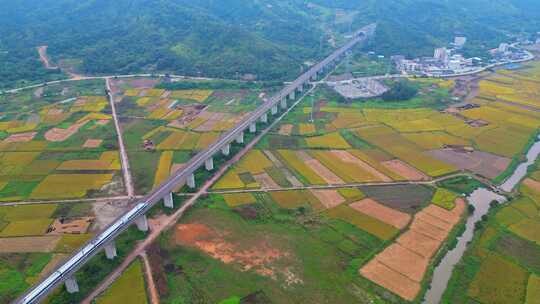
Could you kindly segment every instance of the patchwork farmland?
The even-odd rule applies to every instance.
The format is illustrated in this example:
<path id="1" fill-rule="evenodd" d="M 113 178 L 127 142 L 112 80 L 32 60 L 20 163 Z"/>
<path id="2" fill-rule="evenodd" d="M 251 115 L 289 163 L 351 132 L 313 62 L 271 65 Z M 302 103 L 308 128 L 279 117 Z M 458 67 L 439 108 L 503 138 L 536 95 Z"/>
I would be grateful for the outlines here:
<path id="1" fill-rule="evenodd" d="M 142 79 L 128 80 L 123 79 L 113 81 L 113 90 L 118 96 L 117 104 L 125 139 L 136 191 L 139 194 L 144 194 L 163 181 L 171 174 L 177 170 L 194 155 L 215 141 L 221 133 L 231 128 L 244 118 L 249 112 L 261 104 L 271 90 L 255 89 L 188 89 L 172 90 L 158 89 L 160 83 L 156 80 L 146 80 Z"/>
<path id="2" fill-rule="evenodd" d="M 435 266 L 464 228 L 465 220 L 472 210 L 463 196 L 483 184 L 477 180 L 498 183 L 507 176 L 537 133 L 540 122 L 537 112 L 501 97 L 488 99 L 483 87 L 470 103 L 453 103 L 443 98 L 433 101 L 432 97 L 451 93 L 455 81 L 417 80 L 421 93 L 413 101 L 388 103 L 370 101 L 346 103 L 324 88 L 316 90 L 294 109 L 212 187 L 210 196 L 193 209 L 174 231 L 162 238 L 159 257 L 184 256 L 177 260 L 166 260 L 172 269 L 195 269 L 206 266 L 216 270 L 211 274 L 193 272 L 164 275 L 163 280 L 189 286 L 188 290 L 199 290 L 201 296 L 212 302 L 253 298 L 279 303 L 294 299 L 310 302 L 350 303 L 353 298 L 361 302 L 420 303 L 427 289 Z M 530 303 L 538 283 L 534 252 L 538 252 L 534 220 L 515 213 L 537 214 L 530 201 L 526 204 L 517 202 L 509 213 L 506 228 L 496 226 L 502 236 L 498 244 L 485 245 L 494 253 L 481 254 L 486 264 L 473 279 L 466 265 L 457 270 L 444 303 L 504 303 L 514 296 L 516 303 Z M 536 63 L 514 72 L 500 70 L 485 77 L 481 84 L 501 75 L 532 75 L 537 68 Z M 166 302 L 181 299 L 190 303 L 194 298 L 190 293 L 168 289 L 162 294 Z M 499 281 L 486 279 L 504 272 L 515 274 L 513 280 Z M 532 256 L 527 258 L 517 250 L 502 253 L 515 246 L 527 249 Z M 540 190 L 540 183 L 531 178 L 523 183 Z M 226 288 L 205 288 L 224 283 Z M 335 264 L 346 265 L 340 269 L 331 268 Z M 479 268 L 478 259 L 473 257 L 472 262 Z M 489 232 L 492 239 L 498 238 Z"/>
<path id="3" fill-rule="evenodd" d="M 482 183 L 499 183 L 512 171 L 538 132 L 540 123 L 535 84 L 539 65 L 535 63 L 516 70 L 501 70 L 489 73 L 479 83 L 478 92 L 464 102 L 451 101 L 455 82 L 429 79 L 409 79 L 420 91 L 412 100 L 395 102 L 376 99 L 349 102 L 322 85 L 310 93 L 233 165 L 173 227 L 146 250 L 144 268 L 138 258 L 110 288 L 96 299 L 97 303 L 146 301 L 157 294 L 163 303 L 185 302 L 236 303 L 240 302 L 289 303 L 293 299 L 304 302 L 350 303 L 352 298 L 365 303 L 420 303 L 431 279 L 433 269 L 463 229 L 465 220 L 473 210 L 463 198 Z M 0 278 L 13 278 L 0 289 L 1 302 L 12 300 L 128 207 L 118 144 L 110 107 L 101 81 L 85 81 L 59 84 L 1 96 L 0 143 L 0 201 L 26 204 L 0 206 Z M 263 102 L 275 89 L 252 86 L 247 89 L 206 87 L 198 82 L 187 82 L 177 86 L 158 78 L 111 78 L 111 87 L 137 195 L 145 195 Z M 531 172 L 510 204 L 497 207 L 478 227 L 478 235 L 452 278 L 443 303 L 534 303 L 539 285 L 537 195 L 540 190 L 540 172 Z M 121 262 L 100 255 L 77 274 L 83 292 L 74 296 L 60 289 L 50 303 L 79 302 Z M 144 235 L 131 230 L 117 244 L 119 255 L 126 256 Z M 157 207 L 150 212 L 150 230 L 160 226 L 171 211 Z M 174 204 L 178 205 L 188 190 L 179 186 Z M 142 271 L 152 274 L 155 287 L 146 286 Z M 207 179 L 214 172 L 196 172 L 197 180 Z M 11 100 L 21 101 L 25 112 L 12 108 Z M 119 292 L 127 286 L 134 289 L 132 295 Z M 125 198 L 115 205 L 112 198 Z M 92 276 L 82 277 L 92 268 Z"/>
<path id="4" fill-rule="evenodd" d="M 104 80 L 82 80 L 54 84 L 0 96 L 0 165 L 0 208 L 0 280 L 7 283 L 0 287 L 0 303 L 9 302 L 49 272 L 129 207 L 122 171 L 119 146 Z M 205 148 L 262 102 L 273 89 L 194 89 L 168 90 L 156 88 L 161 82 L 156 78 L 143 78 L 111 79 L 111 87 L 126 146 L 137 193 L 144 194 L 166 179 L 195 153 Z M 119 244 L 119 252 L 126 252 L 134 244 Z M 130 242 L 140 235 L 136 233 L 126 236 Z M 104 259 L 107 270 L 114 266 Z M 100 281 L 100 277 L 93 277 L 94 285 Z M 108 302 L 106 296 L 99 302 Z"/>

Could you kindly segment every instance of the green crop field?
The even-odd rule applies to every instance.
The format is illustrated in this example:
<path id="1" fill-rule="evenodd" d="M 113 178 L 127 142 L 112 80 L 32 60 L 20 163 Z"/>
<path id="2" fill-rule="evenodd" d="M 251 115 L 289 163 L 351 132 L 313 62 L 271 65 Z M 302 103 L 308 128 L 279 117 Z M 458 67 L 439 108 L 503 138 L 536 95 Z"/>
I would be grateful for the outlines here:
<path id="1" fill-rule="evenodd" d="M 136 259 L 126 270 L 110 287 L 105 293 L 96 299 L 96 304 L 130 303 L 137 304 L 144 304 L 148 303 L 145 286 L 141 262 Z"/>

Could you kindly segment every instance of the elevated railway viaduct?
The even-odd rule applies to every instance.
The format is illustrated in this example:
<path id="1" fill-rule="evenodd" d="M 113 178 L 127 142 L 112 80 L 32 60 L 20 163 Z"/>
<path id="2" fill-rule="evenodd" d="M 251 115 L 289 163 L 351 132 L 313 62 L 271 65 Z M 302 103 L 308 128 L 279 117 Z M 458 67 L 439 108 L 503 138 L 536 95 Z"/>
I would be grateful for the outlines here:
<path id="1" fill-rule="evenodd" d="M 145 231 L 149 230 L 146 213 L 159 202 L 163 200 L 165 206 L 173 209 L 173 198 L 172 194 L 174 190 L 185 184 L 190 188 L 196 188 L 195 171 L 203 167 L 207 170 L 214 170 L 214 156 L 220 153 L 227 156 L 231 153 L 230 149 L 232 141 L 243 145 L 245 132 L 255 133 L 258 122 L 267 123 L 269 115 L 276 115 L 280 108 L 284 109 L 288 108 L 288 101 L 295 100 L 297 92 L 302 92 L 310 81 L 315 81 L 319 76 L 332 67 L 352 48 L 356 45 L 367 40 L 374 32 L 375 24 L 365 27 L 354 33 L 351 39 L 343 46 L 336 50 L 322 61 L 315 65 L 260 106 L 241 122 L 225 133 L 215 142 L 206 149 L 198 153 L 181 169 L 153 191 L 137 201 L 131 209 L 117 219 L 113 223 L 78 250 L 53 272 L 31 288 L 22 296 L 14 302 L 18 304 L 37 303 L 52 292 L 59 284 L 65 284 L 67 291 L 71 293 L 80 291 L 74 274 L 96 254 L 104 250 L 107 258 L 112 259 L 116 257 L 115 239 L 131 225 L 135 224 L 139 230 Z M 109 98 L 114 98 L 109 91 Z"/>

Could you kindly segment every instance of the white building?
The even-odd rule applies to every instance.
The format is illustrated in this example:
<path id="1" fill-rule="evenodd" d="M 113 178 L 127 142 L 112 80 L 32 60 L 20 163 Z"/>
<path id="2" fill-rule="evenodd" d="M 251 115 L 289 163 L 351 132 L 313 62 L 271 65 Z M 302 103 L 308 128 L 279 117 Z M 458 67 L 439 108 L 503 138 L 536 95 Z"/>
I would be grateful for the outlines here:
<path id="1" fill-rule="evenodd" d="M 498 48 L 498 52 L 502 53 L 506 53 L 507 52 L 509 48 L 509 44 L 505 43 L 501 43 Z"/>
<path id="2" fill-rule="evenodd" d="M 463 47 L 465 44 L 467 40 L 467 38 L 462 36 L 456 36 L 454 39 L 454 44 L 458 47 Z"/>
<path id="3" fill-rule="evenodd" d="M 445 48 L 436 48 L 434 54 L 434 58 L 439 61 L 445 63 L 447 62 L 449 57 L 449 53 L 447 49 Z"/>
<path id="4" fill-rule="evenodd" d="M 452 70 L 460 70 L 461 68 L 461 61 L 457 60 L 450 60 L 448 64 L 448 68 Z"/>

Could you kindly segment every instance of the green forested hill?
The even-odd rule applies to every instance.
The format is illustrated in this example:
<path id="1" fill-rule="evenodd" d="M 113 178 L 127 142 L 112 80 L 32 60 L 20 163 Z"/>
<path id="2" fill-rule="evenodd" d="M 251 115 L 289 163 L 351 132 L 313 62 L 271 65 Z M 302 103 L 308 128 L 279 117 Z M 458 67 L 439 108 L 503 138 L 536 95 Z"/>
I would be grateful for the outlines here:
<path id="1" fill-rule="evenodd" d="M 505 33 L 522 31 L 537 32 L 539 22 L 540 4 L 532 0 L 266 0 L 18 0 L 0 0 L 0 87 L 13 86 L 18 79 L 37 80 L 60 77 L 58 72 L 43 69 L 39 63 L 35 46 L 48 45 L 50 55 L 56 63 L 62 61 L 76 66 L 79 72 L 90 74 L 146 72 L 159 71 L 183 74 L 233 78 L 245 74 L 254 74 L 260 79 L 289 79 L 300 72 L 305 62 L 319 59 L 332 48 L 328 38 L 332 35 L 339 41 L 348 30 L 376 21 L 379 25 L 372 48 L 385 54 L 425 55 L 431 53 L 434 46 L 445 44 L 456 34 L 468 35 L 472 51 L 484 44 L 493 44 L 505 38 Z"/>

